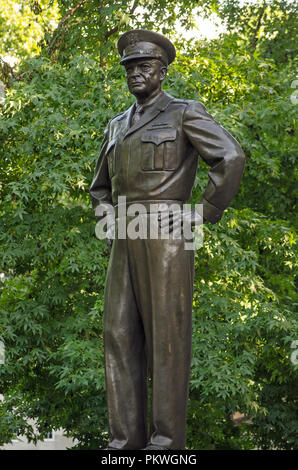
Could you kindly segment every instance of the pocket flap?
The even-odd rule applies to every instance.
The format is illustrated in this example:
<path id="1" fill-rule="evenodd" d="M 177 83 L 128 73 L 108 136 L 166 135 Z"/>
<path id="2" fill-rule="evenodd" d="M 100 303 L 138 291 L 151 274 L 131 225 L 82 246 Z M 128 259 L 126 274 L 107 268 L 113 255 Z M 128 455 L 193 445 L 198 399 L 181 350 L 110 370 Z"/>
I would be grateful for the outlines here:
<path id="1" fill-rule="evenodd" d="M 172 141 L 176 140 L 177 133 L 177 129 L 163 128 L 165 129 L 158 128 L 160 129 L 148 130 L 143 134 L 141 138 L 142 142 L 150 142 L 156 144 L 154 145 L 159 145 L 164 142 L 168 141 Z"/>

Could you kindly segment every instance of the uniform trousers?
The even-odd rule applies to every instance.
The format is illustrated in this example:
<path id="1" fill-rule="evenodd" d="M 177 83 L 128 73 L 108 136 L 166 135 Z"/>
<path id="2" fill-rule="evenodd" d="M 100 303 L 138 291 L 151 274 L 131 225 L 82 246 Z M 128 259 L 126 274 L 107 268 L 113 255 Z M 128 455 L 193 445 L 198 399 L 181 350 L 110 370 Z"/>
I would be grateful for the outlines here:
<path id="1" fill-rule="evenodd" d="M 190 372 L 192 332 L 192 312 L 194 265 L 194 250 L 185 250 L 185 239 L 120 239 L 116 238 L 113 243 L 107 274 L 105 287 L 104 328 L 105 366 L 109 427 L 110 436 L 109 447 L 116 449 L 140 449 L 149 444 L 168 449 L 185 449 L 186 418 Z M 152 392 L 150 426 L 147 426 L 147 377 L 151 376 Z"/>

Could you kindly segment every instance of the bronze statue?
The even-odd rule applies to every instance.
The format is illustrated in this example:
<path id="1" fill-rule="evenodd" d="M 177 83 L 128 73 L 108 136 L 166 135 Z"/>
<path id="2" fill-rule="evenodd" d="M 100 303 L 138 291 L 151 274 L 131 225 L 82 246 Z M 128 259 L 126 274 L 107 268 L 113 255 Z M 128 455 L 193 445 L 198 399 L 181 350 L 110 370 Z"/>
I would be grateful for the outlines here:
<path id="1" fill-rule="evenodd" d="M 162 35 L 146 30 L 132 30 L 122 35 L 117 43 L 130 92 L 136 97 L 136 101 L 130 108 L 111 120 L 107 126 L 90 192 L 94 208 L 113 205 L 116 211 L 116 221 L 110 213 L 110 234 L 116 226 L 116 236 L 112 246 L 105 287 L 104 330 L 105 363 L 110 440 L 108 449 L 184 449 L 189 379 L 190 379 L 194 251 L 184 249 L 184 240 L 172 238 L 165 239 L 117 238 L 118 196 L 126 196 L 127 205 L 139 202 L 149 209 L 150 203 L 180 204 L 182 210 L 183 203 L 189 200 L 196 175 L 199 155 L 210 166 L 209 181 L 202 198 L 204 222 L 217 223 L 237 191 L 243 174 L 245 156 L 237 141 L 218 123 L 208 113 L 202 103 L 185 99 L 177 99 L 162 91 L 161 86 L 167 72 L 167 66 L 174 60 L 176 52 L 172 43 Z M 147 428 L 147 378 L 149 374 L 152 382 L 152 396 L 150 432 Z M 188 214 L 192 225 L 198 223 L 194 211 Z"/>

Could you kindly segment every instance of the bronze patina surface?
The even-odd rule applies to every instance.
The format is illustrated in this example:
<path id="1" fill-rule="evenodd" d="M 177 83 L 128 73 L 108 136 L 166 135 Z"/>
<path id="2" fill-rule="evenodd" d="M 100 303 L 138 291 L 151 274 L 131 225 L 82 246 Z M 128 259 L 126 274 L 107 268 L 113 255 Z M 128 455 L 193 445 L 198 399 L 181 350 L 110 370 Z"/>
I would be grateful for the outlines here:
<path id="1" fill-rule="evenodd" d="M 187 406 L 191 356 L 191 329 L 194 265 L 194 251 L 184 249 L 184 239 L 120 239 L 116 237 L 112 245 L 105 287 L 104 330 L 105 362 L 110 439 L 109 449 L 184 449 Z M 239 144 L 207 111 L 202 103 L 186 99 L 177 99 L 162 91 L 161 84 L 167 73 L 167 64 L 175 59 L 175 48 L 167 38 L 151 31 L 137 30 L 125 33 L 119 40 L 118 47 L 130 92 L 135 95 L 136 101 L 130 108 L 110 121 L 106 129 L 90 192 L 94 208 L 101 204 L 117 205 L 119 196 L 126 196 L 127 202 L 188 202 L 197 173 L 198 155 L 210 166 L 209 181 L 202 198 L 204 222 L 217 223 L 237 191 L 242 178 L 245 156 Z M 147 426 L 147 378 L 150 374 L 152 382 L 152 398 L 150 428 L 149 433 Z"/>

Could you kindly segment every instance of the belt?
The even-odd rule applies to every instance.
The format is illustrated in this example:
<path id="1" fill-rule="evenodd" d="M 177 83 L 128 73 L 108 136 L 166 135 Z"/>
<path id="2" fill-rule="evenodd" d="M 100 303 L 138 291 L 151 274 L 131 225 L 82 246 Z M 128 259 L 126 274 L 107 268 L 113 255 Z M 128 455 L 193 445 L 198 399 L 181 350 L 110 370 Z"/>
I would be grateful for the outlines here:
<path id="1" fill-rule="evenodd" d="M 184 202 L 179 200 L 137 200 L 135 201 L 128 201 L 124 204 L 117 204 L 114 206 L 115 212 L 115 217 L 119 217 L 127 216 L 127 209 L 134 204 L 138 204 L 140 206 L 135 208 L 137 210 L 134 212 L 145 214 L 161 212 L 171 210 L 178 210 L 183 207 Z M 132 213 L 132 217 L 136 215 L 135 213 Z"/>

